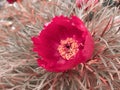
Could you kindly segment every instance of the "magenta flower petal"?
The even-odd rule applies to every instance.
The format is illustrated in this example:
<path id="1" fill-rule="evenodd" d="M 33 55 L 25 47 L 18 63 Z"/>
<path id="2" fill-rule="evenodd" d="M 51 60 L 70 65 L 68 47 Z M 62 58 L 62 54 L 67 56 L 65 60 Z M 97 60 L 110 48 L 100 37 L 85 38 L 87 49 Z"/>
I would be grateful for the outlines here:
<path id="1" fill-rule="evenodd" d="M 11 4 L 17 1 L 18 0 L 6 0 Z"/>
<path id="2" fill-rule="evenodd" d="M 52 19 L 52 20 L 49 24 L 45 25 L 44 29 L 42 30 L 38 36 L 34 37 L 32 37 L 33 44 L 34 46 L 34 50 L 40 57 L 41 58 L 36 61 L 38 61 L 38 65 L 44 68 L 48 71 L 55 72 L 63 72 L 68 70 L 71 69 L 76 66 L 80 63 L 84 63 L 91 58 L 94 48 L 94 42 L 92 38 L 92 37 L 87 29 L 84 24 L 78 17 L 74 16 L 70 18 L 62 16 L 56 16 L 56 17 Z"/>

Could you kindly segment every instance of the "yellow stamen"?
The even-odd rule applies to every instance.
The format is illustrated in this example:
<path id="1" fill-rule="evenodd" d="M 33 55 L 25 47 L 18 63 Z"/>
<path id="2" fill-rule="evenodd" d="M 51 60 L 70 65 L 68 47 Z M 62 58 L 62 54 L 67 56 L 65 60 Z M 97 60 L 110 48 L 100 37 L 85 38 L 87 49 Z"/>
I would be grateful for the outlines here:
<path id="1" fill-rule="evenodd" d="M 62 40 L 61 39 L 60 44 L 57 49 L 60 54 L 62 57 L 63 58 L 67 60 L 68 60 L 75 56 L 79 50 L 79 46 L 77 42 L 78 41 L 72 38 L 68 38 L 64 40 Z"/>

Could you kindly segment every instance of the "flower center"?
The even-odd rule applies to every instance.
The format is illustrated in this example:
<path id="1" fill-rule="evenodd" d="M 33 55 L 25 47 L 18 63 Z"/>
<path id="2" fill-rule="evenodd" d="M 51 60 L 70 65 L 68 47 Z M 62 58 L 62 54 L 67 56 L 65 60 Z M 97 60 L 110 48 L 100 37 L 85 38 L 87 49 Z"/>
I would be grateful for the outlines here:
<path id="1" fill-rule="evenodd" d="M 62 40 L 61 39 L 60 44 L 57 49 L 59 52 L 59 53 L 62 57 L 63 58 L 67 60 L 71 59 L 72 57 L 76 55 L 76 54 L 79 50 L 79 46 L 77 42 L 78 41 L 72 38 L 68 38 L 64 40 Z"/>

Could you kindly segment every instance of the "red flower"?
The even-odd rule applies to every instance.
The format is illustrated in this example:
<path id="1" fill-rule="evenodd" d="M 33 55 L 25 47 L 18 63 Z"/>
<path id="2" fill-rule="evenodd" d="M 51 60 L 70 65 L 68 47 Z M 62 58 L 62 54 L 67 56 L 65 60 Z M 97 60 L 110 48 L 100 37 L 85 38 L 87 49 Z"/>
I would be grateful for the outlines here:
<path id="1" fill-rule="evenodd" d="M 17 1 L 18 0 L 6 0 L 11 4 Z"/>
<path id="2" fill-rule="evenodd" d="M 90 6 L 87 7 L 87 8 L 91 6 L 92 5 L 91 1 L 92 3 L 94 1 L 94 5 L 98 3 L 99 1 L 100 0 L 76 0 L 76 3 L 79 8 L 81 7 L 81 5 L 89 3 L 87 2 L 91 3 Z"/>
<path id="3" fill-rule="evenodd" d="M 51 22 L 46 26 L 44 28 L 37 37 L 34 37 L 32 38 L 34 46 L 34 51 L 37 52 L 40 57 L 40 59 L 38 59 L 38 65 L 44 68 L 49 71 L 56 72 L 63 72 L 70 69 L 74 67 L 80 63 L 84 63 L 92 56 L 94 44 L 92 37 L 85 26 L 84 25 L 84 24 L 80 19 L 75 16 L 71 16 L 73 17 L 69 19 L 69 18 L 62 16 L 57 17 L 56 15 L 55 19 L 54 17 Z"/>

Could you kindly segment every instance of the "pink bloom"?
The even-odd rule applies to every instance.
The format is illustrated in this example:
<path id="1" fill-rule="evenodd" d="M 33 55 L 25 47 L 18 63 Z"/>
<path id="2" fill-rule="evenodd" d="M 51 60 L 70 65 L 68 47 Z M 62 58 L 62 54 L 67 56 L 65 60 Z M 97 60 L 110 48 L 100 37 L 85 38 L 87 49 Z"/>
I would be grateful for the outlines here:
<path id="1" fill-rule="evenodd" d="M 17 1 L 18 0 L 6 0 L 11 4 Z"/>
<path id="2" fill-rule="evenodd" d="M 81 5 L 89 3 L 87 2 L 91 2 L 91 3 L 89 7 L 91 6 L 93 1 L 94 1 L 94 4 L 93 5 L 97 4 L 99 1 L 100 0 L 76 0 L 76 3 L 79 8 L 81 7 Z M 87 6 L 87 8 L 88 8 L 88 7 Z"/>
<path id="3" fill-rule="evenodd" d="M 80 63 L 84 63 L 89 59 L 91 58 L 93 51 L 94 47 L 94 43 L 92 37 L 82 21 L 77 17 L 75 16 L 71 16 L 73 17 L 69 18 L 62 16 L 55 16 L 57 17 L 53 18 L 51 22 L 47 25 L 44 28 L 40 33 L 38 36 L 32 38 L 32 39 L 34 46 L 34 51 L 37 52 L 40 57 L 37 61 L 38 61 L 38 65 L 44 68 L 49 71 L 54 72 L 63 72 L 67 70 L 71 69 Z"/>

